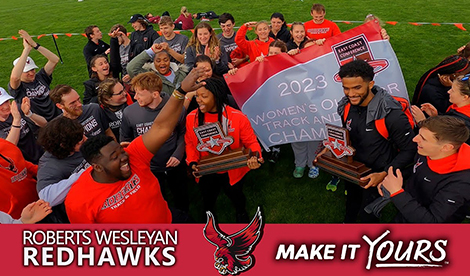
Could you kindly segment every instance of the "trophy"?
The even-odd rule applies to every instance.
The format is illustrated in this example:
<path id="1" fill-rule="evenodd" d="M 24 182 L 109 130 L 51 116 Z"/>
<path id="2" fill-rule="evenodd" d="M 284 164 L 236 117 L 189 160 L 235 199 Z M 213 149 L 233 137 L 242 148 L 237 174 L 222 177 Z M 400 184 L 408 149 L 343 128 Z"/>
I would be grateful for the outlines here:
<path id="1" fill-rule="evenodd" d="M 371 169 L 365 166 L 363 163 L 353 160 L 355 150 L 350 146 L 349 133 L 345 128 L 336 126 L 326 123 L 327 139 L 323 141 L 323 144 L 329 151 L 317 158 L 317 161 L 315 165 L 328 172 L 345 180 L 359 185 L 364 187 L 369 181 L 362 181 L 359 179 L 371 173 Z"/>
<path id="2" fill-rule="evenodd" d="M 194 177 L 198 177 L 219 172 L 228 171 L 228 170 L 247 166 L 247 160 L 253 155 L 250 149 L 241 148 L 233 150 L 228 147 L 233 143 L 233 137 L 225 135 L 219 122 L 215 123 L 208 124 L 194 128 L 195 133 L 199 141 L 197 146 L 197 150 L 202 152 L 206 151 L 210 155 L 202 157 L 198 165 L 196 166 L 198 170 L 193 172 Z"/>

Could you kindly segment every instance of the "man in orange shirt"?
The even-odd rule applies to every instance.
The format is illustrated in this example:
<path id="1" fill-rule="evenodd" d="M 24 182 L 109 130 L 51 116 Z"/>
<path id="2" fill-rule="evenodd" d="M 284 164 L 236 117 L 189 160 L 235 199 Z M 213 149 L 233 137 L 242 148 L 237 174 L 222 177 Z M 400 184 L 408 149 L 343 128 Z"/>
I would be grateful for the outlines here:
<path id="1" fill-rule="evenodd" d="M 312 21 L 305 22 L 304 27 L 305 25 L 306 35 L 311 39 L 315 39 L 315 43 L 318 45 L 323 45 L 324 41 L 328 38 L 336 35 L 341 33 L 339 27 L 333 22 L 324 18 L 326 13 L 325 8 L 322 4 L 313 4 L 311 11 L 311 15 L 313 19 Z"/>
<path id="2" fill-rule="evenodd" d="M 172 215 L 161 193 L 159 182 L 150 169 L 150 160 L 170 136 L 176 125 L 179 118 L 173 114 L 181 114 L 184 98 L 187 91 L 194 91 L 206 83 L 203 82 L 196 84 L 196 80 L 202 75 L 202 69 L 195 68 L 191 72 L 172 95 L 147 132 L 134 140 L 125 149 L 111 138 L 103 135 L 93 137 L 87 140 L 80 149 L 83 156 L 91 166 L 84 172 L 70 190 L 65 201 L 66 210 L 71 223 L 172 223 Z"/>

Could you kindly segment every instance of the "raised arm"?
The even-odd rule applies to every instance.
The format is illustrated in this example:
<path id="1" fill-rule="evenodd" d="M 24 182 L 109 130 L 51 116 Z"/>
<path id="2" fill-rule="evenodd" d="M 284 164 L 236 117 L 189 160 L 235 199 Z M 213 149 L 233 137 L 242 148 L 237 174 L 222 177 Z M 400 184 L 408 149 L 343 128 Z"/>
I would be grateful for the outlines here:
<path id="1" fill-rule="evenodd" d="M 23 46 L 24 48 L 22 53 L 18 61 L 14 66 L 11 73 L 10 80 L 10 87 L 13 89 L 18 89 L 21 83 L 21 76 L 23 72 L 24 68 L 26 64 L 26 61 L 32 48 L 32 47 L 24 38 L 23 40 Z"/>
<path id="2" fill-rule="evenodd" d="M 26 117 L 27 117 L 32 121 L 38 126 L 40 127 L 44 127 L 47 123 L 47 120 L 42 116 L 32 112 L 31 109 L 30 99 L 28 97 L 24 97 L 22 101 L 21 108 Z"/>
<path id="3" fill-rule="evenodd" d="M 6 138 L 4 139 L 6 140 L 16 145 L 17 145 L 20 137 L 21 127 L 21 115 L 18 109 L 17 105 L 15 101 L 12 101 L 10 104 L 11 113 L 13 118 L 12 124 L 9 132 Z"/>
<path id="4" fill-rule="evenodd" d="M 81 175 L 84 171 L 84 168 L 78 172 L 71 174 L 68 179 L 64 179 L 56 183 L 48 185 L 38 192 L 39 198 L 49 202 L 51 206 L 55 206 L 61 204 L 65 199 L 72 185 Z"/>
<path id="5" fill-rule="evenodd" d="M 59 57 L 46 48 L 42 46 L 35 42 L 27 32 L 23 30 L 20 30 L 19 33 L 22 38 L 27 41 L 28 44 L 35 49 L 45 57 L 46 57 L 48 61 L 44 67 L 44 69 L 47 75 L 50 76 L 53 72 L 60 59 L 59 58 Z"/>
<path id="6" fill-rule="evenodd" d="M 127 72 L 130 76 L 132 78 L 139 74 L 140 73 L 146 72 L 146 70 L 142 68 L 147 62 L 152 62 L 155 55 L 155 53 L 153 50 L 154 46 L 151 46 L 153 47 L 148 49 L 144 51 L 143 51 L 131 60 L 127 65 Z"/>
<path id="7" fill-rule="evenodd" d="M 163 50 L 165 50 L 176 60 L 181 63 L 184 63 L 184 56 L 186 55 L 177 52 L 170 47 L 169 47 L 168 43 L 164 42 L 160 44 Z"/>
<path id="8" fill-rule="evenodd" d="M 142 135 L 143 143 L 149 151 L 155 154 L 170 136 L 174 129 L 180 117 L 174 114 L 181 114 L 183 105 L 184 95 L 187 91 L 191 91 L 196 90 L 203 85 L 203 82 L 197 84 L 197 79 L 203 75 L 203 69 L 199 68 L 199 69 L 194 68 L 181 83 L 181 88 L 182 92 L 175 90 L 169 100 L 154 121 L 152 126 L 148 132 Z"/>

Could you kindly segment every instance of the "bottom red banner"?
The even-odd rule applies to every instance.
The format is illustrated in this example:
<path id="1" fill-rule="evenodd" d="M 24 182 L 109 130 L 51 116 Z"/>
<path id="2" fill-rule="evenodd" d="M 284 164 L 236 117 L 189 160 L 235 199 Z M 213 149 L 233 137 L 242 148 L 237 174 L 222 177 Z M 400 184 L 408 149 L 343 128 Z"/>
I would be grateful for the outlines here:
<path id="1" fill-rule="evenodd" d="M 286 275 L 294 272 L 299 275 L 323 273 L 334 275 L 345 273 L 352 275 L 409 275 L 460 274 L 467 273 L 467 252 L 470 241 L 470 225 L 443 225 L 391 224 L 387 225 L 303 224 L 263 224 L 260 214 L 249 224 L 218 224 L 210 218 L 207 224 L 147 225 L 2 225 L 0 260 L 5 274 L 24 275 L 34 273 L 41 275 L 82 275 L 86 273 L 93 275 L 101 274 L 126 275 L 130 273 L 168 275 Z"/>

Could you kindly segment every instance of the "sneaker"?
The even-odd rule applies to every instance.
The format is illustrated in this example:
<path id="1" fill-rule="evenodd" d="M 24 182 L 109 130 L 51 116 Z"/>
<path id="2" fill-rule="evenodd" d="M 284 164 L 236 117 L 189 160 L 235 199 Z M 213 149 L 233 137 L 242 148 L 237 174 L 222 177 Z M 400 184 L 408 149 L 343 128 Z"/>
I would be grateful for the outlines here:
<path id="1" fill-rule="evenodd" d="M 332 190 L 330 191 L 335 192 L 337 189 L 338 184 L 340 181 L 341 180 L 337 177 L 332 177 L 332 178 L 328 183 L 326 187 L 327 190 Z"/>
<path id="2" fill-rule="evenodd" d="M 319 168 L 315 166 L 314 166 L 310 168 L 308 173 L 308 177 L 313 179 L 318 177 L 319 175 Z"/>
<path id="3" fill-rule="evenodd" d="M 274 163 L 276 163 L 277 162 L 279 158 L 280 150 L 272 150 L 269 158 L 269 162 Z"/>
<path id="4" fill-rule="evenodd" d="M 201 20 L 201 22 L 206 22 L 210 21 L 210 19 L 203 17 Z"/>
<path id="5" fill-rule="evenodd" d="M 295 167 L 295 170 L 293 172 L 293 177 L 299 179 L 297 178 L 302 178 L 305 170 L 305 167 Z"/>

